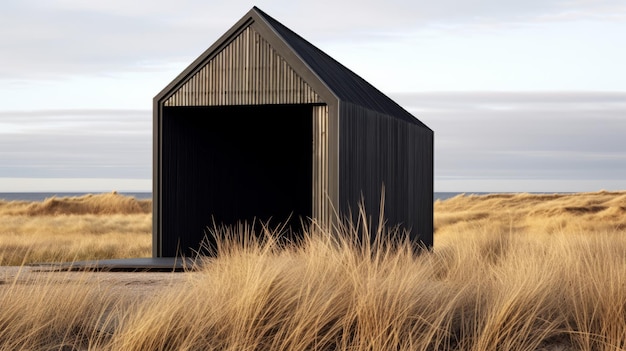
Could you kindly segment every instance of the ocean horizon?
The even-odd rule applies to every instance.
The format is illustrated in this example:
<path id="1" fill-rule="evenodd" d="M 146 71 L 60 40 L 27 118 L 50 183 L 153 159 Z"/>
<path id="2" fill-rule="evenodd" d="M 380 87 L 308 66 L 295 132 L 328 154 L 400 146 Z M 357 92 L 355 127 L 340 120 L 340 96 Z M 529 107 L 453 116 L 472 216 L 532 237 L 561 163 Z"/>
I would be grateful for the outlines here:
<path id="1" fill-rule="evenodd" d="M 11 201 L 43 201 L 48 198 L 55 197 L 59 198 L 66 197 L 73 197 L 82 196 L 90 194 L 102 194 L 108 192 L 0 192 L 0 200 Z M 520 192 L 434 192 L 433 197 L 433 201 L 441 200 L 445 200 L 461 194 L 472 195 L 480 195 L 506 193 L 522 193 Z M 152 192 L 117 192 L 121 195 L 134 197 L 141 200 L 147 200 L 152 199 Z M 548 194 L 551 192 L 527 192 L 533 194 Z M 554 192 L 558 194 L 562 192 Z"/>
<path id="2" fill-rule="evenodd" d="M 56 197 L 59 198 L 84 196 L 90 194 L 100 194 L 111 193 L 109 192 L 0 192 L 0 200 L 11 201 L 42 201 L 48 198 Z M 116 192 L 121 195 L 134 197 L 143 200 L 152 198 L 152 192 Z"/>

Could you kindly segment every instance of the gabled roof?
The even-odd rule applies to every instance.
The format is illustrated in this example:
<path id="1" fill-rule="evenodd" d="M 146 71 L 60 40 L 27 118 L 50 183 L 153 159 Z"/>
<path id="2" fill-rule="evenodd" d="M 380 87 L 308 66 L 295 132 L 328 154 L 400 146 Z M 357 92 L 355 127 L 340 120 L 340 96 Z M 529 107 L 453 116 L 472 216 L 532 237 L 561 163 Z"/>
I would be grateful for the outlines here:
<path id="1" fill-rule="evenodd" d="M 257 29 L 261 27 L 265 36 L 275 36 L 275 38 L 264 38 L 283 46 L 274 48 L 292 67 L 301 66 L 307 67 L 308 84 L 315 85 L 318 89 L 322 87 L 340 101 L 347 102 L 429 129 L 429 128 L 411 114 L 373 86 L 346 67 L 282 24 L 255 6 L 227 32 L 188 67 L 173 81 L 155 97 L 155 101 L 164 101 L 197 72 L 199 68 L 216 55 L 234 39 L 241 29 L 253 23 Z M 320 80 L 318 84 L 313 84 L 312 79 Z"/>
<path id="2" fill-rule="evenodd" d="M 282 39 L 300 58 L 325 84 L 340 100 L 350 102 L 367 108 L 371 110 L 400 118 L 408 122 L 420 124 L 426 128 L 429 128 L 411 114 L 362 78 L 340 63 L 282 24 L 255 6 L 252 10 L 258 14 Z"/>

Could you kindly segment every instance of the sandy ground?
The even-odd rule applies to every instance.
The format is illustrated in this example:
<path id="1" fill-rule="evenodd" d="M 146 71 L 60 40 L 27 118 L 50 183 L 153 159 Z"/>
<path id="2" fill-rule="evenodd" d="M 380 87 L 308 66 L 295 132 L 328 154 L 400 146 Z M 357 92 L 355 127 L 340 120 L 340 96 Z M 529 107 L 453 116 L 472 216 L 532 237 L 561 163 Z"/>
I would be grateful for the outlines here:
<path id="1" fill-rule="evenodd" d="M 18 294 L 20 288 L 33 289 L 43 285 L 48 286 L 57 284 L 73 289 L 77 287 L 84 287 L 95 288 L 98 294 L 102 293 L 111 296 L 115 299 L 120 298 L 130 303 L 149 299 L 168 289 L 184 288 L 184 283 L 198 272 L 116 272 L 56 271 L 39 267 L 25 266 L 21 267 L 11 266 L 0 266 L 0 299 L 4 289 L 17 289 Z M 103 316 L 101 321 L 109 321 L 104 325 L 96 326 L 99 330 L 104 331 L 112 335 L 115 331 L 118 320 L 109 320 L 108 316 Z M 61 344 L 61 350 L 88 350 L 87 346 Z"/>
<path id="2" fill-rule="evenodd" d="M 191 272 L 77 272 L 55 271 L 47 270 L 36 267 L 25 266 L 21 267 L 9 266 L 0 266 L 0 288 L 14 284 L 22 285 L 46 283 L 93 283 L 106 288 L 113 292 L 125 294 L 129 293 L 140 297 L 154 294 L 166 287 L 181 285 L 195 273 Z"/>

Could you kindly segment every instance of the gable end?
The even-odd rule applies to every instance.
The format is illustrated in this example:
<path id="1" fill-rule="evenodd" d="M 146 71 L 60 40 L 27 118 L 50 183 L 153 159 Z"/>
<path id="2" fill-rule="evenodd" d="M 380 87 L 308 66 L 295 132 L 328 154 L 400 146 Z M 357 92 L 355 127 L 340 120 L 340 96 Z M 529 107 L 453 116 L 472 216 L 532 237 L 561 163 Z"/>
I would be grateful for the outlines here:
<path id="1" fill-rule="evenodd" d="M 216 53 L 164 101 L 164 106 L 209 106 L 232 105 L 287 104 L 319 104 L 323 102 L 318 94 L 291 67 L 252 26 L 248 26 L 229 43 Z"/>

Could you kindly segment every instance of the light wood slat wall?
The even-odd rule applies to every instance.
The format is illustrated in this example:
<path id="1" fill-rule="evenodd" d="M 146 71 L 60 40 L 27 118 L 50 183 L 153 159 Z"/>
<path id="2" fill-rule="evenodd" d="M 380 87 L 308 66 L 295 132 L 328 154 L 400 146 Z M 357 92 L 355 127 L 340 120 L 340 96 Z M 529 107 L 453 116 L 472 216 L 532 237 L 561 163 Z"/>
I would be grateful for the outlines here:
<path id="1" fill-rule="evenodd" d="M 205 65 L 191 77 L 165 101 L 164 106 L 209 106 L 232 105 L 285 104 L 303 104 L 324 103 L 319 96 L 258 33 L 248 26 Z"/>
<path id="2" fill-rule="evenodd" d="M 332 207 L 331 196 L 329 189 L 329 136 L 328 105 L 313 106 L 313 151 L 312 204 L 312 216 L 316 219 L 318 224 L 330 228 L 331 222 Z"/>

